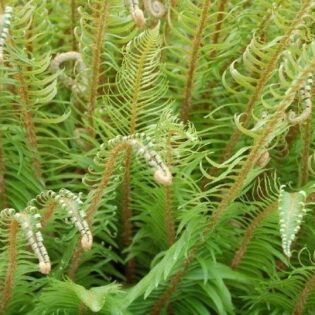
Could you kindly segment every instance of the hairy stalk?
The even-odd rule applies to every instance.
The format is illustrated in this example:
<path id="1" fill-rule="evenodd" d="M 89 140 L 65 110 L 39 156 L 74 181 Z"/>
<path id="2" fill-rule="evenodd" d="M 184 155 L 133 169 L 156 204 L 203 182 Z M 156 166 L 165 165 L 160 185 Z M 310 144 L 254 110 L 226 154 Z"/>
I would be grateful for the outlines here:
<path id="1" fill-rule="evenodd" d="M 94 193 L 91 201 L 87 210 L 87 221 L 90 227 L 92 225 L 94 217 L 100 203 L 103 193 L 107 186 L 109 182 L 111 176 L 114 169 L 116 160 L 119 154 L 127 145 L 123 143 L 119 144 L 110 151 L 108 159 L 104 167 L 104 171 L 102 175 L 102 178 Z M 73 278 L 77 269 L 79 265 L 79 262 L 83 249 L 80 243 L 78 245 L 72 256 L 72 257 L 68 273 L 69 278 Z"/>
<path id="2" fill-rule="evenodd" d="M 243 187 L 250 172 L 253 168 L 268 144 L 271 140 L 271 136 L 277 125 L 282 120 L 285 115 L 285 111 L 289 105 L 293 102 L 295 95 L 305 81 L 305 79 L 312 70 L 315 65 L 315 60 L 312 60 L 312 63 L 308 64 L 300 75 L 292 84 L 285 94 L 282 100 L 278 106 L 274 114 L 268 121 L 263 131 L 254 144 L 246 160 L 242 166 L 232 185 L 225 194 L 222 200 L 221 200 L 211 216 L 209 222 L 205 227 L 203 231 L 203 237 L 200 238 L 192 248 L 185 259 L 181 268 L 174 276 L 171 280 L 169 288 L 163 293 L 153 307 L 151 315 L 158 314 L 162 307 L 167 303 L 168 299 L 172 296 L 191 262 L 195 259 L 199 249 L 200 249 L 206 240 L 209 233 L 214 230 L 219 221 L 228 207 L 235 199 Z"/>
<path id="3" fill-rule="evenodd" d="M 32 166 L 34 170 L 37 177 L 42 179 L 42 167 L 40 162 L 38 158 L 38 149 L 36 132 L 35 127 L 33 120 L 32 113 L 29 102 L 29 95 L 28 88 L 25 82 L 25 79 L 23 75 L 22 71 L 19 71 L 16 76 L 19 83 L 18 93 L 19 93 L 22 103 L 22 113 L 24 125 L 28 142 L 29 142 L 31 153 L 32 151 Z"/>
<path id="4" fill-rule="evenodd" d="M 164 190 L 165 198 L 164 208 L 165 210 L 165 222 L 167 238 L 168 245 L 170 246 L 174 243 L 175 239 L 175 224 L 172 212 L 172 192 L 170 186 L 165 186 Z M 167 166 L 170 167 L 172 163 L 172 150 L 171 139 L 172 133 L 170 130 L 168 133 L 167 140 L 166 161 Z"/>
<path id="5" fill-rule="evenodd" d="M 2 295 L 2 299 L 0 305 L 0 314 L 5 314 L 6 309 L 11 296 L 11 294 L 14 284 L 14 278 L 17 262 L 16 264 L 17 254 L 17 250 L 16 248 L 17 244 L 17 240 L 18 224 L 16 220 L 12 218 L 9 226 L 8 237 L 8 262 L 6 275 L 4 283 L 4 287 Z"/>
<path id="6" fill-rule="evenodd" d="M 251 120 L 251 115 L 253 108 L 255 104 L 259 99 L 267 82 L 272 74 L 282 53 L 287 46 L 290 40 L 290 38 L 293 32 L 299 25 L 303 19 L 305 14 L 310 7 L 311 3 L 311 0 L 306 0 L 296 15 L 287 31 L 278 43 L 276 48 L 269 61 L 262 72 L 257 84 L 246 105 L 246 108 L 244 112 L 242 124 L 246 129 Z M 225 148 L 221 157 L 219 163 L 221 163 L 228 159 L 232 154 L 237 143 L 238 143 L 242 133 L 239 129 L 235 129 Z"/>
<path id="7" fill-rule="evenodd" d="M 8 202 L 6 193 L 5 180 L 5 169 L 4 154 L 2 145 L 1 140 L 1 134 L 0 137 L 0 204 L 1 208 L 7 208 L 8 206 Z"/>
<path id="8" fill-rule="evenodd" d="M 249 243 L 252 238 L 254 233 L 256 229 L 263 220 L 277 207 L 278 202 L 274 202 L 262 211 L 255 217 L 247 228 L 243 237 L 243 239 L 239 248 L 236 252 L 232 261 L 231 266 L 234 270 L 237 268 L 247 249 Z"/>
<path id="9" fill-rule="evenodd" d="M 309 280 L 306 283 L 303 290 L 300 295 L 295 305 L 293 310 L 292 315 L 302 315 L 307 301 L 308 296 L 310 295 L 314 288 L 315 282 L 315 273 L 313 273 Z"/>
<path id="10" fill-rule="evenodd" d="M 45 227 L 52 216 L 57 206 L 58 205 L 56 201 L 52 201 L 48 203 L 43 211 L 43 213 L 41 221 L 42 228 L 44 228 Z"/>
<path id="11" fill-rule="evenodd" d="M 312 139 L 312 115 L 310 115 L 304 124 L 300 127 L 301 129 L 301 137 L 303 140 L 303 145 L 301 158 L 300 165 L 300 186 L 304 186 L 308 181 L 309 176 L 308 165 L 308 160 L 310 155 Z"/>
<path id="12" fill-rule="evenodd" d="M 76 0 L 71 0 L 71 26 L 72 44 L 72 50 L 75 51 L 77 50 L 77 43 L 75 35 L 74 30 L 76 26 L 77 16 L 76 12 L 77 8 Z"/>
<path id="13" fill-rule="evenodd" d="M 88 131 L 91 136 L 94 136 L 94 118 L 93 118 L 96 105 L 96 101 L 98 96 L 98 91 L 100 82 L 101 70 L 101 53 L 103 48 L 105 32 L 107 25 L 107 18 L 109 10 L 109 0 L 104 0 L 100 6 L 94 11 L 98 13 L 95 19 L 96 21 L 96 29 L 97 29 L 93 45 L 92 60 L 91 78 L 90 85 L 90 90 L 88 100 L 87 116 L 88 122 Z"/>
<path id="14" fill-rule="evenodd" d="M 159 184 L 167 186 L 172 184 L 172 175 L 170 171 L 163 161 L 159 154 L 150 148 L 150 145 L 144 145 L 138 138 L 140 138 L 142 134 L 139 135 L 131 136 L 119 136 L 109 141 L 109 145 L 113 147 L 110 151 L 108 159 L 104 166 L 104 170 L 99 183 L 95 190 L 91 191 L 89 196 L 91 197 L 87 211 L 87 225 L 92 226 L 94 216 L 97 210 L 104 192 L 107 186 L 114 169 L 116 160 L 119 154 L 123 150 L 127 151 L 131 148 L 133 148 L 137 154 L 142 155 L 149 167 L 151 167 L 154 171 L 154 180 Z M 72 257 L 72 260 L 69 274 L 72 278 L 78 266 L 81 253 L 81 248 L 78 247 Z M 124 237 L 126 237 L 125 233 Z"/>
<path id="15" fill-rule="evenodd" d="M 128 148 L 126 155 L 124 164 L 125 166 L 125 171 L 123 179 L 122 188 L 122 214 L 121 214 L 123 230 L 122 234 L 123 236 L 123 244 L 126 249 L 131 243 L 132 237 L 132 229 L 133 229 L 131 220 L 132 218 L 132 210 L 130 206 L 131 201 L 130 190 L 130 170 L 132 162 L 132 148 Z M 143 52 L 139 61 L 139 65 L 137 71 L 134 86 L 134 92 L 132 101 L 131 106 L 131 113 L 129 127 L 129 135 L 135 135 L 137 128 L 138 108 L 139 96 L 140 98 L 141 81 L 144 69 L 145 62 L 148 51 L 148 46 Z M 135 262 L 131 260 L 127 264 L 125 272 L 128 282 L 132 282 L 133 277 L 134 279 Z"/>
<path id="16" fill-rule="evenodd" d="M 177 286 L 180 282 L 190 264 L 195 257 L 197 247 L 193 247 L 188 256 L 184 260 L 182 268 L 177 272 L 171 280 L 169 286 L 159 298 L 153 306 L 150 315 L 160 315 L 161 313 L 162 308 L 168 304 L 168 302 L 172 295 L 176 290 Z"/>
<path id="17" fill-rule="evenodd" d="M 218 13 L 215 27 L 215 31 L 212 38 L 212 44 L 216 44 L 219 42 L 220 34 L 221 36 L 222 27 L 224 16 L 224 11 L 226 6 L 228 2 L 228 0 L 221 0 L 218 5 Z M 217 52 L 216 50 L 213 50 L 210 56 L 211 60 L 212 59 L 216 56 Z"/>
<path id="18" fill-rule="evenodd" d="M 299 125 L 294 125 L 290 127 L 287 134 L 285 138 L 286 146 L 284 150 L 284 156 L 285 156 L 289 153 L 292 148 L 294 142 L 300 132 L 300 128 Z"/>
<path id="19" fill-rule="evenodd" d="M 185 84 L 183 100 L 181 105 L 181 109 L 180 116 L 182 121 L 185 122 L 189 119 L 189 111 L 191 106 L 192 96 L 192 92 L 194 81 L 195 72 L 197 67 L 197 63 L 201 46 L 202 39 L 203 37 L 203 33 L 205 29 L 207 21 L 208 13 L 211 4 L 211 0 L 204 0 L 202 11 L 194 38 L 193 40 L 188 70 L 186 77 L 186 82 Z"/>

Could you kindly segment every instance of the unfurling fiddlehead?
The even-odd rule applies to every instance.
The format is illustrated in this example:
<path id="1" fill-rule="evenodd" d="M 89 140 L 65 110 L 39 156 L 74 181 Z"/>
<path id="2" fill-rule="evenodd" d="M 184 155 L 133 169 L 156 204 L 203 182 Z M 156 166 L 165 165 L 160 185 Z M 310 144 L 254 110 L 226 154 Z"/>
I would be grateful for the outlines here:
<path id="1" fill-rule="evenodd" d="M 139 7 L 139 5 L 138 0 L 128 0 L 128 2 L 130 13 L 136 25 L 141 28 L 144 26 L 145 22 L 144 14 L 142 10 Z"/>
<path id="2" fill-rule="evenodd" d="M 88 250 L 92 247 L 93 237 L 88 225 L 87 221 L 85 220 L 86 214 L 84 211 L 80 211 L 80 206 L 82 202 L 78 196 L 69 191 L 65 189 L 61 189 L 59 193 L 55 198 L 60 205 L 62 209 L 66 210 L 71 219 L 72 223 L 76 226 L 81 235 L 81 245 L 84 250 Z"/>
<path id="3" fill-rule="evenodd" d="M 40 231 L 41 225 L 39 221 L 40 217 L 38 213 L 34 212 L 34 207 L 29 206 L 22 212 L 17 212 L 13 209 L 5 209 L 1 211 L 0 216 L 1 219 L 5 218 L 11 218 L 17 221 L 21 227 L 24 234 L 35 255 L 39 261 L 39 268 L 40 272 L 44 274 L 48 274 L 51 269 L 51 265 L 49 257 L 46 249 L 43 243 L 43 239 L 42 235 Z"/>
<path id="4" fill-rule="evenodd" d="M 143 156 L 148 164 L 155 170 L 154 177 L 156 182 L 165 186 L 172 184 L 172 175 L 169 169 L 162 160 L 159 154 L 152 150 L 152 143 L 143 144 L 145 137 L 143 134 L 136 134 L 132 136 L 118 136 L 109 141 L 108 145 L 112 148 L 108 153 L 106 144 L 101 145 L 100 150 L 96 155 L 95 159 L 95 163 L 103 169 L 100 182 L 98 184 L 90 193 L 88 197 L 89 203 L 87 210 L 87 221 L 90 226 L 93 224 L 94 216 L 100 205 L 104 193 L 108 185 L 115 168 L 117 159 L 120 154 L 121 153 L 131 147 L 132 147 L 137 154 Z M 81 254 L 79 246 L 72 256 L 72 261 L 68 274 L 72 279 L 78 267 Z"/>
<path id="5" fill-rule="evenodd" d="M 55 57 L 51 63 L 51 67 L 50 68 L 52 73 L 57 73 L 60 69 L 60 65 L 65 62 L 74 60 L 77 64 L 79 69 L 79 73 L 81 74 L 81 78 L 79 79 L 83 82 L 78 83 L 73 79 L 66 75 L 67 74 L 61 73 L 59 76 L 63 83 L 66 87 L 71 89 L 74 93 L 79 94 L 83 94 L 87 89 L 88 83 L 85 75 L 83 74 L 86 72 L 87 68 L 84 62 L 80 53 L 78 52 L 73 51 L 69 51 L 69 52 L 59 54 Z"/>
<path id="6" fill-rule="evenodd" d="M 6 40 L 9 33 L 9 29 L 12 15 L 13 9 L 11 6 L 6 6 L 5 9 L 2 22 L 0 36 L 0 62 L 4 61 L 3 60 L 3 51 Z"/>
<path id="7" fill-rule="evenodd" d="M 59 205 L 61 209 L 65 210 L 72 222 L 75 226 L 79 232 L 81 236 L 81 245 L 84 250 L 88 250 L 92 247 L 93 237 L 87 222 L 85 219 L 86 213 L 80 209 L 82 204 L 80 197 L 69 191 L 70 190 L 62 189 L 57 193 L 50 190 L 43 192 L 30 201 L 29 205 L 33 207 L 40 208 L 53 200 L 55 202 L 55 206 Z"/>
<path id="8" fill-rule="evenodd" d="M 295 112 L 291 111 L 288 115 L 288 121 L 293 124 L 299 124 L 303 122 L 311 115 L 312 111 L 311 91 L 313 83 L 312 76 L 312 74 L 309 74 L 304 86 L 300 91 L 301 97 L 303 104 L 303 111 L 298 117 Z"/>
<path id="9" fill-rule="evenodd" d="M 291 250 L 290 250 L 292 242 L 294 241 L 302 223 L 302 219 L 306 211 L 305 206 L 306 194 L 303 190 L 295 193 L 289 193 L 284 191 L 284 186 L 281 186 L 279 201 L 280 230 L 282 241 L 282 245 L 284 253 L 289 257 L 291 256 Z"/>
<path id="10" fill-rule="evenodd" d="M 159 1 L 155 0 L 144 0 L 144 6 L 149 15 L 153 17 L 153 18 L 160 19 L 166 12 L 165 6 Z"/>
<path id="11" fill-rule="evenodd" d="M 172 183 L 172 175 L 169 169 L 163 161 L 159 154 L 151 149 L 152 144 L 145 145 L 139 140 L 137 135 L 133 136 L 119 136 L 111 140 L 110 140 L 109 144 L 112 146 L 121 143 L 125 143 L 128 145 L 132 146 L 135 151 L 138 155 L 142 155 L 146 161 L 148 165 L 154 169 L 154 178 L 157 183 L 167 186 Z"/>

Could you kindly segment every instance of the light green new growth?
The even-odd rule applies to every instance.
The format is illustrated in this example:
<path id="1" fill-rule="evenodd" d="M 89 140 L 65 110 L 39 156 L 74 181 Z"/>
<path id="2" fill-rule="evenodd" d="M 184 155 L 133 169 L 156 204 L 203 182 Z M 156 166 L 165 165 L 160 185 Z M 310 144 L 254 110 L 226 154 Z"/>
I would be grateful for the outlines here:
<path id="1" fill-rule="evenodd" d="M 61 209 L 65 210 L 67 214 L 70 218 L 72 222 L 81 235 L 81 244 L 84 250 L 88 250 L 92 247 L 93 237 L 88 224 L 86 220 L 85 221 L 86 213 L 82 209 L 82 202 L 79 196 L 66 189 L 62 189 L 57 193 L 50 191 L 52 190 L 43 192 L 29 202 L 29 205 L 34 207 L 34 208 L 43 206 L 51 201 L 55 201 L 59 205 Z"/>
<path id="2" fill-rule="evenodd" d="M 6 217 L 10 217 L 16 220 L 19 224 L 26 238 L 28 243 L 31 247 L 35 255 L 39 261 L 39 268 L 40 272 L 44 274 L 48 274 L 51 269 L 51 265 L 48 253 L 43 243 L 42 233 L 40 232 L 41 224 L 39 220 L 41 216 L 35 212 L 33 207 L 29 206 L 25 210 L 21 212 L 17 212 L 13 209 L 3 209 L 0 214 L 0 218 Z"/>
<path id="3" fill-rule="evenodd" d="M 143 134 L 136 134 L 132 136 L 119 136 L 109 141 L 109 146 L 115 146 L 121 143 L 125 143 L 133 148 L 138 155 L 143 156 L 149 166 L 153 168 L 154 172 L 154 178 L 157 183 L 167 186 L 172 184 L 172 175 L 167 165 L 163 161 L 160 155 L 152 149 L 153 144 L 149 142 L 146 144 L 143 143 L 144 140 L 148 141 Z"/>
<path id="4" fill-rule="evenodd" d="M 0 63 L 3 62 L 3 52 L 5 43 L 9 33 L 9 29 L 11 21 L 12 14 L 13 12 L 13 8 L 10 6 L 6 6 L 5 9 L 3 16 L 0 16 Z"/>
<path id="5" fill-rule="evenodd" d="M 305 206 L 306 194 L 304 191 L 301 191 L 293 193 L 289 193 L 284 190 L 285 186 L 281 186 L 279 198 L 279 205 L 280 229 L 283 250 L 287 257 L 291 257 L 291 248 L 292 244 L 295 239 L 300 228 L 302 223 L 302 220 L 306 212 Z"/>

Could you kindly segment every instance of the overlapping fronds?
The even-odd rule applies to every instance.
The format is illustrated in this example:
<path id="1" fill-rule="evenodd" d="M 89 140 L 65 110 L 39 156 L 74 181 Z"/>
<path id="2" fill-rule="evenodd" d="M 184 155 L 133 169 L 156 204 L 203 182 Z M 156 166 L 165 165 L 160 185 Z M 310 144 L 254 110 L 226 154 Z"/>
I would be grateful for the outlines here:
<path id="1" fill-rule="evenodd" d="M 196 315 L 256 315 L 313 314 L 315 277 L 313 253 L 315 249 L 314 211 L 315 163 L 313 99 L 314 92 L 313 79 L 315 63 L 314 0 L 240 0 L 59 0 L 0 0 L 0 206 L 4 211 L 0 213 L 0 315 L 74 314 L 157 315 L 161 314 Z"/>

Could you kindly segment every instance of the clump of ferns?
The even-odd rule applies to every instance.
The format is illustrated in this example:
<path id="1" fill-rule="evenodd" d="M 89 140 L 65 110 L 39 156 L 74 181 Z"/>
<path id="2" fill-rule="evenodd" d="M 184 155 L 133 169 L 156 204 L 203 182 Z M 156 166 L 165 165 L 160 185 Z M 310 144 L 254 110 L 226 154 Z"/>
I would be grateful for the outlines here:
<path id="1" fill-rule="evenodd" d="M 115 220 L 117 220 L 116 211 L 116 206 L 108 206 L 109 201 L 115 199 L 115 190 L 117 190 L 117 186 L 120 182 L 121 174 L 123 167 L 118 167 L 118 175 L 116 175 L 117 171 L 117 165 L 122 164 L 122 158 L 127 149 L 132 147 L 135 153 L 149 166 L 149 170 L 153 175 L 155 181 L 161 185 L 168 186 L 172 184 L 172 175 L 170 169 L 165 163 L 155 149 L 153 143 L 143 134 L 137 134 L 132 136 L 118 136 L 109 141 L 107 144 L 101 145 L 100 149 L 96 155 L 94 161 L 93 166 L 89 168 L 89 173 L 85 176 L 83 181 L 90 186 L 90 192 L 87 197 L 84 206 L 87 212 L 87 220 L 92 227 L 93 231 L 93 235 L 115 247 L 116 241 L 109 241 L 108 234 L 115 238 L 115 236 L 110 230 L 114 227 L 115 234 L 117 233 Z M 76 273 L 80 262 L 82 252 L 78 246 L 70 262 L 69 275 L 73 277 Z M 87 268 L 82 269 L 80 268 L 75 279 L 81 279 L 86 272 L 92 271 Z M 138 174 L 142 177 L 142 183 L 145 183 L 145 178 L 149 172 L 140 170 Z M 92 258 L 87 256 L 93 255 L 93 249 L 91 253 L 87 253 L 83 258 L 83 262 Z M 118 256 L 114 254 L 115 260 L 119 262 Z M 99 263 L 102 264 L 106 263 L 106 260 Z M 104 208 L 104 197 L 106 201 Z M 126 231 L 121 231 L 122 235 Z"/>
<path id="2" fill-rule="evenodd" d="M 170 169 L 173 175 L 173 180 L 172 185 L 164 187 L 150 184 L 150 180 L 147 176 L 145 171 L 142 177 L 148 181 L 145 188 L 146 194 L 139 193 L 143 188 L 144 182 L 137 180 L 133 181 L 134 189 L 133 207 L 137 209 L 136 220 L 137 231 L 135 235 L 133 244 L 129 250 L 131 254 L 137 253 L 137 258 L 142 261 L 146 261 L 148 268 L 151 263 L 152 257 L 171 246 L 176 241 L 177 235 L 177 228 L 181 215 L 190 208 L 185 206 L 188 202 L 192 193 L 198 191 L 198 187 L 191 179 L 190 174 L 193 173 L 194 167 L 190 167 L 193 159 L 199 154 L 194 154 L 193 149 L 197 147 L 197 137 L 193 126 L 189 125 L 187 127 L 182 123 L 169 111 L 165 111 L 161 116 L 160 122 L 150 127 L 155 130 L 154 142 L 166 164 Z M 196 166 L 199 162 L 194 160 Z M 155 202 L 151 203 L 153 197 Z M 147 131 L 151 134 L 151 130 Z"/>
<path id="3" fill-rule="evenodd" d="M 7 310 L 13 313 L 17 306 L 22 306 L 16 302 L 20 299 L 22 300 L 33 294 L 41 285 L 41 280 L 35 281 L 34 273 L 38 272 L 38 266 L 34 260 L 34 254 L 30 251 L 26 249 L 29 244 L 28 240 L 30 236 L 26 236 L 27 230 L 27 226 L 32 226 L 32 231 L 36 232 L 34 224 L 37 220 L 38 223 L 38 218 L 34 218 L 34 213 L 30 213 L 27 208 L 25 212 L 17 213 L 12 209 L 3 209 L 1 213 L 0 229 L 1 233 L 1 262 L 0 266 L 1 288 L 1 298 L 0 309 L 1 313 L 5 313 Z M 27 286 L 30 288 L 27 292 L 20 288 Z M 22 224 L 24 219 L 24 227 L 19 225 Z M 11 297 L 15 297 L 14 298 L 11 304 Z M 38 244 L 38 237 L 36 237 L 37 242 L 36 247 Z M 44 268 L 44 262 L 42 259 L 42 265 Z M 38 236 L 42 237 L 40 231 Z M 43 246 L 41 240 L 40 242 L 41 246 Z"/>
<path id="4" fill-rule="evenodd" d="M 278 201 L 268 212 L 278 210 L 279 222 L 279 230 L 281 235 L 283 252 L 287 257 L 287 260 L 278 261 L 275 269 L 269 274 L 269 280 L 261 280 L 254 294 L 251 292 L 244 298 L 251 300 L 255 297 L 256 301 L 252 307 L 256 310 L 266 308 L 266 304 L 270 310 L 277 309 L 290 311 L 294 314 L 302 314 L 305 309 L 312 308 L 313 303 L 311 293 L 314 287 L 314 269 L 312 259 L 312 254 L 314 250 L 314 242 L 309 238 L 313 233 L 311 227 L 313 223 L 313 217 L 311 209 L 314 207 L 313 195 L 314 185 L 311 183 L 299 191 L 287 192 L 293 188 L 281 186 Z"/>
<path id="5" fill-rule="evenodd" d="M 55 250 L 63 243 L 69 239 L 69 235 L 65 238 L 64 219 L 60 227 L 61 232 L 55 227 L 58 225 L 56 220 L 54 220 L 54 228 L 52 232 L 45 233 L 44 239 L 41 231 L 56 213 L 56 209 L 60 208 L 60 217 L 68 217 L 71 222 L 71 229 L 76 230 L 81 234 L 81 244 L 84 249 L 88 250 L 92 247 L 93 237 L 89 227 L 85 218 L 85 212 L 81 209 L 82 203 L 79 197 L 67 190 L 62 189 L 57 193 L 50 191 L 43 192 L 30 201 L 27 206 L 23 211 L 17 212 L 13 209 L 4 209 L 1 213 L 1 223 L 7 235 L 3 237 L 2 243 L 4 250 L 3 254 L 7 257 L 1 269 L 2 276 L 6 278 L 3 285 L 1 309 L 3 312 L 8 305 L 11 296 L 17 285 L 14 280 L 16 271 L 23 266 L 28 265 L 25 256 L 32 256 L 29 254 L 25 255 L 26 250 L 24 241 L 20 245 L 21 233 L 38 260 L 38 268 L 41 273 L 46 274 L 50 273 L 51 269 L 51 259 L 46 248 L 45 241 L 50 239 L 49 245 L 49 249 Z M 26 274 L 34 272 L 34 268 L 32 267 L 23 271 Z M 61 242 L 56 242 L 57 232 L 61 238 Z M 21 273 L 17 280 L 24 280 L 24 275 Z M 73 233 L 70 233 L 70 238 L 73 238 Z M 56 258 L 60 258 L 60 251 Z M 51 256 L 55 259 L 55 253 Z M 19 265 L 21 260 L 21 267 Z"/>

